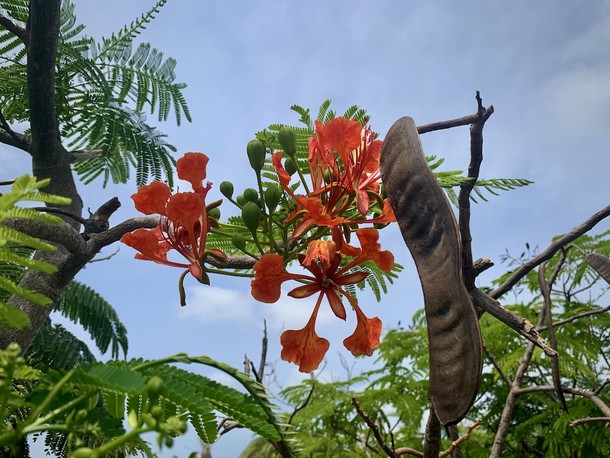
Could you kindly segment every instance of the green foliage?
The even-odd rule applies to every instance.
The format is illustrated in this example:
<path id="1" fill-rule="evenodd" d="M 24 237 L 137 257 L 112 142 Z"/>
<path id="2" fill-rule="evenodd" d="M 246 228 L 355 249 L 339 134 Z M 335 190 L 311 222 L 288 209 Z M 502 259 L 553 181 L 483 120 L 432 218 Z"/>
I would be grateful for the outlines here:
<path id="1" fill-rule="evenodd" d="M 33 259 L 30 255 L 33 249 L 49 251 L 55 248 L 51 245 L 3 224 L 7 220 L 13 218 L 26 219 L 51 224 L 58 224 L 63 221 L 58 217 L 27 208 L 15 207 L 18 202 L 27 201 L 44 202 L 54 204 L 65 204 L 70 203 L 68 199 L 43 193 L 38 190 L 48 184 L 48 180 L 37 181 L 27 175 L 23 175 L 15 180 L 10 192 L 0 195 L 0 274 L 0 325 L 8 328 L 21 329 L 29 326 L 30 320 L 24 312 L 7 303 L 8 298 L 12 295 L 18 296 L 40 305 L 45 305 L 51 302 L 48 298 L 39 293 L 22 288 L 16 283 L 15 273 L 21 269 L 27 268 L 47 273 L 56 272 L 56 267 L 48 263 Z"/>
<path id="2" fill-rule="evenodd" d="M 158 121 L 168 121 L 171 112 L 179 125 L 183 119 L 192 120 L 182 91 L 187 85 L 175 82 L 176 61 L 172 58 L 164 59 L 163 54 L 148 43 L 134 44 L 134 40 L 165 4 L 167 0 L 160 0 L 147 12 L 124 28 L 99 42 L 82 34 L 85 27 L 77 22 L 72 1 L 64 0 L 61 8 L 56 79 L 56 103 L 62 136 L 67 139 L 69 147 L 78 150 L 100 150 L 96 156 L 76 162 L 74 169 L 86 184 L 102 176 L 104 186 L 111 180 L 115 183 L 124 183 L 129 179 L 131 167 L 135 167 L 137 184 L 142 184 L 152 179 L 160 180 L 167 179 L 172 186 L 174 161 L 170 154 L 176 149 L 165 141 L 165 135 L 146 122 L 145 110 L 156 113 Z M 10 122 L 28 122 L 26 71 L 24 63 L 25 45 L 9 31 L 0 29 L 0 55 L 6 63 L 0 67 L 0 100 L 5 118 Z M 28 1 L 14 0 L 0 2 L 8 17 L 24 27 L 28 9 Z"/>
<path id="3" fill-rule="evenodd" d="M 148 361 L 138 360 L 82 364 L 70 370 L 51 370 L 43 374 L 27 365 L 25 359 L 19 356 L 19 348 L 14 345 L 0 354 L 0 446 L 15 453 L 25 437 L 35 433 L 48 432 L 47 447 L 60 457 L 83 448 L 92 448 L 101 455 L 129 448 L 153 457 L 150 446 L 142 440 L 141 435 L 151 432 L 157 433 L 157 447 L 171 446 L 173 439 L 185 433 L 190 423 L 204 443 L 211 443 L 217 438 L 218 414 L 229 417 L 271 441 L 288 443 L 283 425 L 278 420 L 262 386 L 246 375 L 227 365 L 204 356 L 192 357 L 182 354 L 159 360 Z M 176 367 L 176 363 L 205 365 L 221 370 L 239 382 L 247 393 L 218 383 L 204 376 Z M 129 430 L 124 429 L 123 419 L 127 419 Z"/>
<path id="4" fill-rule="evenodd" d="M 393 448 L 404 447 L 422 450 L 423 424 L 428 410 L 428 351 L 424 309 L 414 314 L 413 321 L 407 328 L 393 329 L 385 334 L 380 345 L 375 368 L 356 377 L 338 380 L 335 373 L 332 383 L 309 379 L 298 385 L 286 388 L 280 393 L 283 400 L 294 409 L 290 422 L 295 437 L 307 456 L 317 457 L 338 456 L 352 457 L 369 456 L 386 456 L 351 402 L 353 396 L 378 427 L 385 443 Z M 603 403 L 610 404 L 607 382 L 610 378 L 607 356 L 610 352 L 610 315 L 606 310 L 609 287 L 585 261 L 584 253 L 610 254 L 610 230 L 598 235 L 584 235 L 547 263 L 547 276 L 559 268 L 553 295 L 553 319 L 557 336 L 562 385 L 595 392 Z M 609 456 L 610 432 L 603 422 L 593 422 L 575 426 L 570 425 L 576 419 L 601 416 L 598 408 L 589 398 L 566 393 L 568 412 L 564 411 L 555 394 L 546 390 L 521 395 L 516 403 L 502 457 L 522 457 Z M 482 422 L 461 445 L 462 455 L 470 457 L 488 457 L 509 390 L 506 379 L 512 382 L 521 363 L 527 342 L 512 330 L 486 313 L 481 319 L 481 329 L 488 358 L 484 367 L 479 398 L 464 422 L 466 426 L 479 418 Z M 519 301 L 505 307 L 536 324 L 542 302 L 536 275 L 532 274 L 521 282 Z M 534 388 L 551 385 L 551 365 L 548 357 L 536 349 L 521 386 Z M 251 443 L 246 451 L 263 450 L 258 443 Z M 518 263 L 526 262 L 528 257 L 509 258 Z M 450 442 L 444 435 L 442 449 L 449 448 Z M 459 433 L 465 433 L 465 427 L 460 424 Z"/>

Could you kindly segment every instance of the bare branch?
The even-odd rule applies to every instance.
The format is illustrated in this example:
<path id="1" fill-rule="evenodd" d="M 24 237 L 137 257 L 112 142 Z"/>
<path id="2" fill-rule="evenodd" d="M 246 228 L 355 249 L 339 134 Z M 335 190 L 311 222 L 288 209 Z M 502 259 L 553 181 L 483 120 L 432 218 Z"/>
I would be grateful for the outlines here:
<path id="1" fill-rule="evenodd" d="M 556 321 L 554 324 L 555 327 L 567 324 L 577 320 L 581 318 L 595 315 L 604 313 L 610 311 L 610 306 L 606 306 L 606 307 L 577 314 L 565 319 Z M 539 331 L 545 328 L 540 327 Z"/>
<path id="2" fill-rule="evenodd" d="M 483 136 L 482 134 L 485 122 L 491 114 L 493 110 L 485 117 L 486 110 L 483 106 L 479 91 L 476 91 L 476 98 L 478 107 L 477 111 L 478 119 L 470 125 L 471 146 L 471 155 L 468 170 L 468 177 L 472 179 L 466 184 L 460 186 L 460 192 L 458 198 L 459 210 L 458 223 L 462 248 L 462 271 L 466 288 L 471 290 L 475 285 L 476 274 L 474 270 L 471 244 L 472 238 L 470 227 L 470 195 L 479 176 L 480 168 L 483 158 Z"/>
<path id="3" fill-rule="evenodd" d="M 68 153 L 70 162 L 73 163 L 90 159 L 101 156 L 103 153 L 103 151 L 98 149 L 84 149 L 86 150 L 71 151 Z"/>
<path id="4" fill-rule="evenodd" d="M 610 407 L 604 403 L 604 402 L 595 392 L 577 387 L 568 387 L 562 386 L 561 390 L 565 393 L 589 398 L 600 410 L 605 416 L 610 416 Z M 520 395 L 530 393 L 555 391 L 555 387 L 552 385 L 542 385 L 540 386 L 524 387 L 516 390 L 516 393 Z"/>
<path id="5" fill-rule="evenodd" d="M 594 393 L 596 396 L 600 394 L 604 389 L 604 388 L 610 384 L 610 378 L 608 379 L 606 379 L 594 392 Z"/>
<path id="6" fill-rule="evenodd" d="M 484 344 L 483 346 L 483 350 L 486 355 L 504 382 L 510 387 L 511 383 L 507 376 L 504 372 L 494 356 Z"/>
<path id="7" fill-rule="evenodd" d="M 13 22 L 7 17 L 1 14 L 0 15 L 0 25 L 4 27 L 7 30 L 12 33 L 16 36 L 27 46 L 29 42 L 27 31 Z"/>
<path id="8" fill-rule="evenodd" d="M 570 423 L 570 426 L 575 427 L 581 424 L 592 422 L 597 422 L 601 421 L 609 423 L 606 426 L 610 425 L 610 417 L 589 417 L 587 418 L 583 418 L 575 420 Z"/>
<path id="9" fill-rule="evenodd" d="M 351 401 L 352 405 L 355 407 L 358 414 L 365 422 L 372 432 L 376 440 L 380 447 L 381 447 L 388 457 L 395 458 L 399 457 L 395 451 L 385 443 L 385 441 L 381 435 L 379 427 L 361 407 L 355 396 L 352 396 Z"/>
<path id="10" fill-rule="evenodd" d="M 264 372 L 266 364 L 267 353 L 268 349 L 268 340 L 266 320 L 264 320 L 264 327 L 262 340 L 261 353 L 261 358 L 260 360 L 257 381 L 261 383 L 263 382 Z"/>
<path id="11" fill-rule="evenodd" d="M 508 326 L 540 348 L 549 356 L 554 356 L 558 353 L 549 346 L 545 340 L 540 335 L 537 328 L 528 320 L 523 318 L 501 306 L 501 304 L 477 288 L 474 288 L 469 291 L 475 305 L 487 312 Z"/>
<path id="12" fill-rule="evenodd" d="M 291 424 L 294 417 L 298 412 L 306 407 L 309 403 L 312 397 L 313 393 L 315 389 L 315 383 L 313 383 L 307 397 L 303 403 L 299 406 L 296 407 L 291 414 L 289 418 L 287 423 L 290 425 Z"/>
<path id="13" fill-rule="evenodd" d="M 443 130 L 460 126 L 470 125 L 481 121 L 482 118 L 488 119 L 494 111 L 493 106 L 489 106 L 484 112 L 483 116 L 478 112 L 474 114 L 451 120 L 432 123 L 416 127 L 419 135 L 434 131 Z"/>
<path id="14" fill-rule="evenodd" d="M 469 439 L 472 431 L 482 424 L 481 420 L 477 420 L 477 421 L 470 425 L 464 435 L 461 436 L 452 442 L 451 446 L 446 450 L 439 454 L 439 458 L 443 458 L 451 454 L 459 445 L 461 443 Z"/>
<path id="15" fill-rule="evenodd" d="M 558 251 L 563 247 L 593 228 L 598 223 L 610 215 L 610 204 L 596 213 L 580 225 L 576 227 L 571 231 L 553 242 L 543 252 L 526 262 L 517 270 L 501 285 L 489 294 L 495 300 L 510 290 L 516 283 L 541 263 L 550 259 Z"/>

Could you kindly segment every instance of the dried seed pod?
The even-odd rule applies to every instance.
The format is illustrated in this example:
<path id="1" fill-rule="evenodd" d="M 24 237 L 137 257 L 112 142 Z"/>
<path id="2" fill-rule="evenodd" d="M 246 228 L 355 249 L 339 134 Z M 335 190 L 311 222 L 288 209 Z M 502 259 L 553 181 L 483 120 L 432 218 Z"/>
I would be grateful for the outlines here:
<path id="1" fill-rule="evenodd" d="M 610 284 L 610 259 L 607 257 L 598 253 L 589 253 L 585 255 L 585 260 L 589 266 L 595 270 L 606 282 Z"/>
<path id="2" fill-rule="evenodd" d="M 427 164 L 414 121 L 408 117 L 402 117 L 391 127 L 383 143 L 381 158 L 381 176 L 404 239 L 416 264 L 424 296 L 429 342 L 430 376 L 429 395 L 439 419 L 443 425 L 455 424 L 465 416 L 475 399 L 479 386 L 482 367 L 482 347 L 478 318 L 468 292 L 463 283 L 461 268 L 461 250 L 457 225 L 449 203 Z"/>

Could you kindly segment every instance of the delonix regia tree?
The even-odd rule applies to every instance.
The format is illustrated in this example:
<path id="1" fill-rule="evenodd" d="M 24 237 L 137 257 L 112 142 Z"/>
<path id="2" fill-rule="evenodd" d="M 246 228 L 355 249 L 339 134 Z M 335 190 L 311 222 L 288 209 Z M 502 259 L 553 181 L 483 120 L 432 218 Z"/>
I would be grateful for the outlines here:
<path id="1" fill-rule="evenodd" d="M 2 306 L 0 412 L 2 453 L 24 453 L 26 436 L 46 431 L 48 446 L 53 453 L 78 457 L 139 452 L 152 456 L 151 447 L 139 436 L 156 431 L 159 447 L 168 446 L 190 426 L 206 444 L 219 437 L 216 411 L 265 438 L 279 456 L 294 457 L 307 445 L 310 454 L 360 456 L 360 447 L 377 454 L 439 456 L 442 423 L 453 440 L 448 453 L 458 454 L 465 437 L 456 428 L 479 395 L 482 354 L 478 317 L 485 311 L 530 341 L 509 393 L 491 452 L 497 457 L 505 441 L 525 373 L 536 345 L 551 357 L 552 388 L 566 407 L 565 393 L 588 397 L 608 416 L 602 392 L 564 387 L 557 361 L 558 338 L 554 337 L 551 312 L 552 287 L 565 261 L 550 275 L 541 267 L 539 284 L 544 299 L 538 327 L 494 301 L 610 214 L 606 207 L 517 270 L 493 291 L 475 289 L 474 278 L 491 263 L 473 258 L 470 246 L 470 202 L 473 195 L 527 185 L 526 179 L 479 179 L 482 156 L 482 131 L 494 108 L 485 108 L 477 92 L 477 112 L 471 116 L 417 127 L 411 119 L 401 119 L 382 141 L 372 130 L 365 111 L 354 106 L 338 117 L 325 101 L 314 120 L 308 110 L 294 106 L 302 126 L 271 125 L 247 145 L 247 159 L 256 176 L 257 188 L 246 188 L 237 197 L 230 181 L 219 185 L 226 202 L 208 202 L 207 155 L 188 152 L 175 163 L 179 178 L 191 184 L 191 190 L 174 192 L 172 146 L 143 119 L 144 107 L 166 120 L 172 108 L 177 122 L 191 117 L 174 74 L 175 62 L 145 44 L 132 51 L 133 38 L 166 2 L 162 0 L 135 22 L 99 44 L 82 35 L 70 1 L 0 1 L 3 49 L 0 140 L 32 156 L 32 177 L 19 177 L 1 200 L 4 264 L 21 267 L 17 285 L 6 277 Z M 318 297 L 305 328 L 285 331 L 281 337 L 282 359 L 298 365 L 303 373 L 318 368 L 330 343 L 314 331 L 319 308 L 326 303 L 340 320 L 353 310 L 358 326 L 342 343 L 353 355 L 372 354 L 381 344 L 381 320 L 368 317 L 357 299 L 358 288 L 370 286 L 379 298 L 400 269 L 390 252 L 381 248 L 382 229 L 396 220 L 415 259 L 425 295 L 429 351 L 419 355 L 429 366 L 430 413 L 423 443 L 416 429 L 400 440 L 421 442 L 408 447 L 383 438 L 378 425 L 354 397 L 346 412 L 369 427 L 376 446 L 361 440 L 361 430 L 354 426 L 351 439 L 333 451 L 289 433 L 300 432 L 297 415 L 281 415 L 269 401 L 263 382 L 264 358 L 254 377 L 204 356 L 192 357 L 181 354 L 153 361 L 139 360 L 83 363 L 72 369 L 45 366 L 43 358 L 24 360 L 21 356 L 41 333 L 53 305 L 63 301 L 75 275 L 104 247 L 120 240 L 138 250 L 137 258 L 184 269 L 178 281 L 183 303 L 186 278 L 208 285 L 215 274 L 251 278 L 252 295 L 261 302 L 277 302 L 283 282 L 299 283 L 289 294 L 294 298 Z M 75 187 L 75 173 L 88 183 L 97 178 L 125 182 L 134 163 L 139 190 L 132 196 L 137 209 L 145 214 L 109 228 L 108 219 L 120 204 L 114 197 L 88 218 L 82 218 L 83 203 Z M 443 160 L 423 156 L 418 134 L 465 125 L 471 125 L 471 160 L 468 173 L 437 171 Z M 599 241 L 572 251 L 586 268 L 607 277 L 607 245 Z M 174 366 L 176 362 L 217 367 L 241 383 L 244 393 Z M 47 208 L 20 211 L 12 205 L 24 198 L 49 203 Z M 219 211 L 225 203 L 238 206 L 240 214 L 223 222 Z M 428 390 L 418 399 L 419 419 L 427 408 Z M 409 393 L 394 391 L 385 404 L 410 397 Z M 459 212 L 457 226 L 442 187 Z M 27 133 L 16 132 L 13 124 L 29 122 Z M 546 319 L 549 344 L 539 334 Z M 116 340 L 126 353 L 126 343 L 115 329 Z M 31 260 L 21 248 L 25 245 L 36 252 Z M 307 411 L 311 390 L 299 413 Z M 383 403 L 376 405 L 376 415 L 383 415 Z M 55 250 L 37 242 L 37 238 L 52 244 Z M 62 222 L 45 214 L 60 214 Z"/>

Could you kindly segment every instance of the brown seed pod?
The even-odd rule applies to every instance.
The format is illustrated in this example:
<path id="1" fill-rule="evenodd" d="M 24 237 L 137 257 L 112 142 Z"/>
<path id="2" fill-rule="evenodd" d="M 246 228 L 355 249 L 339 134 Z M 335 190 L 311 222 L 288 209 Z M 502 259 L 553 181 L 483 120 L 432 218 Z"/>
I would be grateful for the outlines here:
<path id="1" fill-rule="evenodd" d="M 381 176 L 399 225 L 401 232 L 415 262 L 423 290 L 428 331 L 430 368 L 429 395 L 440 421 L 444 425 L 456 424 L 465 416 L 473 403 L 478 391 L 482 366 L 482 347 L 478 318 L 468 292 L 463 283 L 461 268 L 461 250 L 457 225 L 449 203 L 427 164 L 414 121 L 408 117 L 403 117 L 394 123 L 384 140 L 381 155 Z"/>
<path id="2" fill-rule="evenodd" d="M 610 259 L 607 257 L 598 253 L 589 253 L 585 255 L 585 260 L 589 266 L 595 270 L 609 285 L 610 283 Z"/>

